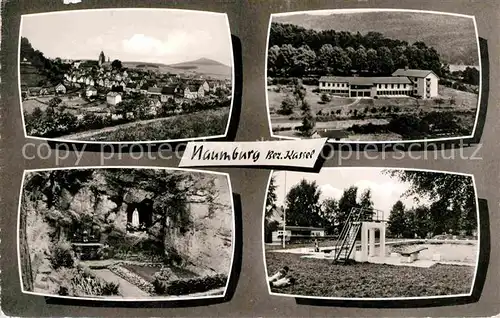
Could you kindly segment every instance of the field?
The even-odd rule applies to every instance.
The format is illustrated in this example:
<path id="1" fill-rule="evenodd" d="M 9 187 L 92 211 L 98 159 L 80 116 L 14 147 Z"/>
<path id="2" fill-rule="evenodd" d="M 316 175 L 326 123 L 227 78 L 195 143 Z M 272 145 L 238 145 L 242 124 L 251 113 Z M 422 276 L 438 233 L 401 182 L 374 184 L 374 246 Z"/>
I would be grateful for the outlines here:
<path id="1" fill-rule="evenodd" d="M 370 124 L 378 126 L 388 124 L 394 116 L 409 115 L 420 119 L 430 112 L 444 112 L 453 114 L 463 131 L 472 131 L 475 120 L 479 95 L 442 86 L 439 86 L 439 98 L 424 100 L 408 97 L 354 98 L 331 96 L 329 101 L 321 101 L 322 94 L 314 91 L 317 87 L 304 85 L 306 89 L 305 101 L 310 105 L 312 114 L 316 117 L 316 129 L 320 134 L 322 130 L 336 130 L 345 132 L 348 136 L 342 139 L 349 140 L 376 141 L 383 140 L 399 140 L 407 138 L 394 131 L 388 131 L 376 133 L 357 133 L 349 129 L 355 125 L 360 126 Z M 293 98 L 292 87 L 281 85 L 270 85 L 267 92 L 268 96 L 269 108 L 271 122 L 274 133 L 281 136 L 297 137 L 296 129 L 301 126 L 301 109 L 297 106 L 293 109 L 293 113 L 289 115 L 283 115 L 278 113 L 282 102 L 286 96 Z M 434 137 L 431 133 L 428 137 Z"/>
<path id="2" fill-rule="evenodd" d="M 347 265 L 332 264 L 332 260 L 314 259 L 300 259 L 301 255 L 285 253 L 266 252 L 266 260 L 268 275 L 272 275 L 286 265 L 291 269 L 290 274 L 298 280 L 294 285 L 283 288 L 271 288 L 272 292 L 277 293 L 308 296 L 331 297 L 364 298 L 412 297 L 467 294 L 470 292 L 474 276 L 475 266 L 458 266 L 437 264 L 429 268 L 423 268 L 363 263 Z"/>
<path id="3" fill-rule="evenodd" d="M 97 101 L 90 103 L 86 101 L 80 97 L 76 97 L 68 98 L 68 96 L 58 96 L 62 99 L 62 104 L 65 105 L 65 112 L 71 113 L 75 115 L 82 113 L 85 111 L 98 111 L 107 107 L 106 103 Z M 44 112 L 48 106 L 49 100 L 55 97 L 53 96 L 39 96 L 39 97 L 27 99 L 22 102 L 22 106 L 23 110 L 29 114 L 33 112 L 36 107 L 40 108 Z"/>
<path id="4" fill-rule="evenodd" d="M 168 140 L 190 138 L 200 138 L 225 134 L 229 116 L 229 108 L 219 108 L 219 109 L 203 111 L 171 117 L 132 123 L 122 125 L 70 136 L 60 137 L 65 139 L 102 141 L 100 140 L 115 141 L 139 141 L 162 140 Z"/>

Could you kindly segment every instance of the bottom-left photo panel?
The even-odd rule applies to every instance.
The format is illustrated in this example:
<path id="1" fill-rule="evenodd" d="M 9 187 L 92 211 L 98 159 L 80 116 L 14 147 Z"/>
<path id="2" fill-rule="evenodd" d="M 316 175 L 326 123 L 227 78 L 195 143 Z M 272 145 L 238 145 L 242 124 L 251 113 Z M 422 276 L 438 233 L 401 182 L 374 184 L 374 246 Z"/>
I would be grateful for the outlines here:
<path id="1" fill-rule="evenodd" d="M 24 171 L 20 196 L 18 222 L 18 259 L 22 293 L 63 298 L 122 301 L 180 300 L 225 297 L 234 256 L 235 219 L 231 186 L 228 174 L 202 171 L 168 168 L 95 167 Z"/>

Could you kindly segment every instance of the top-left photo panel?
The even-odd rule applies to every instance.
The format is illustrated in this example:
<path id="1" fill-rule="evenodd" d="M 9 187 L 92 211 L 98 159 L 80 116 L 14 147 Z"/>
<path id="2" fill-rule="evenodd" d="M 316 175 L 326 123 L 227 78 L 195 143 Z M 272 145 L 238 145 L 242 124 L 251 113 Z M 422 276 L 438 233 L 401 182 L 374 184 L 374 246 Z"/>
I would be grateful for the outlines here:
<path id="1" fill-rule="evenodd" d="M 234 93 L 234 62 L 230 28 L 227 15 L 223 13 L 170 9 L 99 9 L 95 10 L 78 10 L 22 15 L 19 39 L 19 90 L 25 137 L 63 142 L 108 143 L 128 143 L 173 142 L 226 137 L 232 110 Z"/>

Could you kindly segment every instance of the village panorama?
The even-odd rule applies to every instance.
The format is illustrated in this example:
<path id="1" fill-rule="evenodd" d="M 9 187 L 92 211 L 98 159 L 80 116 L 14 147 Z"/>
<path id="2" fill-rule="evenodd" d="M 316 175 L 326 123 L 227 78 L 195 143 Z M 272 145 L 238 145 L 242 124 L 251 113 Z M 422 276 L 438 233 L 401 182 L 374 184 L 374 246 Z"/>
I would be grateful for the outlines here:
<path id="1" fill-rule="evenodd" d="M 224 135 L 229 118 L 232 96 L 231 67 L 212 59 L 202 58 L 173 65 L 154 63 L 128 62 L 107 55 L 102 51 L 95 51 L 95 60 L 75 60 L 62 57 L 49 58 L 32 46 L 28 38 L 22 37 L 21 41 L 20 58 L 20 68 L 22 105 L 26 134 L 31 137 L 54 138 L 65 140 L 106 141 L 130 142 L 137 141 L 173 140 Z"/>
<path id="2" fill-rule="evenodd" d="M 473 18 L 468 17 L 420 12 L 347 12 L 339 13 L 333 11 L 319 14 L 314 12 L 273 15 L 269 33 L 267 63 L 267 94 L 269 114 L 273 135 L 288 138 L 326 138 L 343 141 L 382 142 L 429 140 L 469 137 L 473 135 L 476 120 L 480 90 L 480 70 L 478 45 Z"/>

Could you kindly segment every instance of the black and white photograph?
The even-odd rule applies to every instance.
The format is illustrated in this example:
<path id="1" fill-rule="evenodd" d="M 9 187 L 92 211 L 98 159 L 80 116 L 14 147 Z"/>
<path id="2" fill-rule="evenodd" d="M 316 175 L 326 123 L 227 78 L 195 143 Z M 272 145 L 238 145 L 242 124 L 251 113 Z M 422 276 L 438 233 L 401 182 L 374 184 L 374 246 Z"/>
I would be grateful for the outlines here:
<path id="1" fill-rule="evenodd" d="M 263 235 L 267 281 L 271 295 L 325 299 L 376 300 L 399 299 L 420 299 L 465 296 L 472 295 L 478 262 L 479 246 L 478 205 L 473 175 L 425 170 L 408 170 L 388 168 L 326 168 L 318 174 L 286 171 L 273 172 L 270 176 L 264 214 Z"/>
<path id="2" fill-rule="evenodd" d="M 228 131 L 233 99 L 233 52 L 228 17 L 223 13 L 169 9 L 95 9 L 22 15 L 19 43 L 19 89 L 26 137 L 63 141 L 96 143 L 101 142 L 130 143 L 135 142 L 174 141 L 225 137 Z"/>
<path id="3" fill-rule="evenodd" d="M 386 142 L 448 140 L 472 137 L 476 127 L 481 90 L 481 62 L 475 16 L 428 11 L 387 9 L 349 9 L 294 12 L 274 14 L 270 18 L 266 63 L 268 116 L 273 136 L 288 139 L 313 138 L 327 138 L 331 141 L 368 142 L 381 143 Z"/>
<path id="4" fill-rule="evenodd" d="M 199 299 L 224 297 L 231 272 L 234 248 L 234 224 L 231 185 L 227 174 L 176 169 L 104 167 L 25 171 L 20 200 L 18 230 L 19 273 L 23 292 L 36 295 L 77 299 L 135 301 Z"/>

